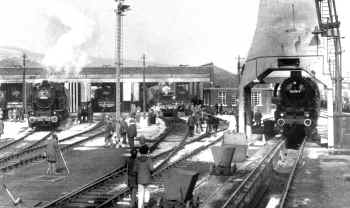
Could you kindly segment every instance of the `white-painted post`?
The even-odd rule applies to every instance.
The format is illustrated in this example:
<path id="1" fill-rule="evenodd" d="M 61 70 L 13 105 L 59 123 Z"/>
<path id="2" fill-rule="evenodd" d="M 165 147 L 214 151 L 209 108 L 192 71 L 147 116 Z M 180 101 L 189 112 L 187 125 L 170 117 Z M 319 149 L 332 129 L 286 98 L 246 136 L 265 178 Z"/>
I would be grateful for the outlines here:
<path id="1" fill-rule="evenodd" d="M 332 89 L 327 89 L 327 102 L 328 120 L 328 148 L 334 148 L 334 120 L 333 103 L 333 93 Z"/>
<path id="2" fill-rule="evenodd" d="M 244 109 L 245 111 L 244 104 L 245 106 L 244 99 L 244 88 L 240 86 L 239 89 L 239 98 L 238 119 L 238 131 L 241 133 L 245 133 L 245 121 L 244 116 L 245 118 L 245 114 Z"/>

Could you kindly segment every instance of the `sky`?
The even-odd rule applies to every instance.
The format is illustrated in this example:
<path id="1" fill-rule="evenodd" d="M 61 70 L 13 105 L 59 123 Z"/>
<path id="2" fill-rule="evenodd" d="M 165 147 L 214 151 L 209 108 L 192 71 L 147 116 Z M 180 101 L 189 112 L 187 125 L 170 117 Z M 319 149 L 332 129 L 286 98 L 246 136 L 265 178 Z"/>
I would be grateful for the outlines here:
<path id="1" fill-rule="evenodd" d="M 125 2 L 131 6 L 131 10 L 127 12 L 124 18 L 123 37 L 123 58 L 141 61 L 142 53 L 146 53 L 147 61 L 164 64 L 175 65 L 185 64 L 192 65 L 199 65 L 211 62 L 229 71 L 236 72 L 237 55 L 245 57 L 248 52 L 254 33 L 257 16 L 259 0 L 238 1 L 232 0 L 220 0 L 216 1 L 202 0 L 126 0 Z M 73 66 L 83 66 L 88 60 L 88 56 L 94 56 L 104 58 L 112 58 L 114 53 L 114 40 L 116 24 L 113 9 L 117 6 L 113 0 L 0 0 L 0 25 L 2 29 L 0 35 L 0 46 L 15 46 L 46 54 L 43 62 L 54 66 L 62 63 Z M 341 30 L 344 37 L 343 41 L 344 57 L 347 56 L 350 36 L 350 13 L 346 11 L 347 6 L 346 0 L 337 0 L 337 5 L 342 26 Z"/>

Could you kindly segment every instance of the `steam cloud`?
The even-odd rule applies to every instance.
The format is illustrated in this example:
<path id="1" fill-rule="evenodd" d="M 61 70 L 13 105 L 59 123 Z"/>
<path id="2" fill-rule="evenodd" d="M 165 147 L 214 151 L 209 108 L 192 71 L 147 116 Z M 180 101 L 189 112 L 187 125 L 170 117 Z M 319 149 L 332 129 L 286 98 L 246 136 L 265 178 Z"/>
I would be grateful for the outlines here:
<path id="1" fill-rule="evenodd" d="M 93 37 L 95 25 L 95 22 L 84 14 L 84 13 L 73 7 L 68 4 L 61 3 L 57 1 L 51 1 L 50 4 L 46 4 L 45 8 L 43 8 L 46 15 L 57 20 L 68 29 L 66 32 L 59 36 L 54 46 L 47 50 L 43 59 L 42 64 L 46 66 L 50 69 L 54 71 L 63 71 L 69 74 L 73 73 L 77 73 L 87 64 L 89 60 L 88 55 L 84 50 L 84 45 Z"/>

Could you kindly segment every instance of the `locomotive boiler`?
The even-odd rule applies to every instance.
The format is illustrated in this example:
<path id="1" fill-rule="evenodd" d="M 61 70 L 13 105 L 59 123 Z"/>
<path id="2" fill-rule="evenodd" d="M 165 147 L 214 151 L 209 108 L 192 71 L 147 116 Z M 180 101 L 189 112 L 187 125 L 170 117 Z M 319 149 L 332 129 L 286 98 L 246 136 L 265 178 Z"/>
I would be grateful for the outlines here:
<path id="1" fill-rule="evenodd" d="M 296 149 L 300 146 L 305 137 L 309 138 L 316 132 L 317 122 L 320 110 L 320 93 L 317 84 L 310 78 L 302 76 L 301 71 L 292 71 L 290 77 L 283 81 L 280 87 L 279 94 L 274 102 L 276 104 L 275 121 L 279 130 L 286 139 L 286 144 L 287 148 Z M 275 87 L 275 96 L 277 93 Z"/>
<path id="2" fill-rule="evenodd" d="M 65 120 L 68 116 L 68 99 L 66 91 L 63 83 L 59 83 L 49 82 L 45 80 L 41 83 L 35 84 L 32 86 L 31 103 L 28 120 L 30 127 L 44 127 L 57 128 L 61 121 Z"/>

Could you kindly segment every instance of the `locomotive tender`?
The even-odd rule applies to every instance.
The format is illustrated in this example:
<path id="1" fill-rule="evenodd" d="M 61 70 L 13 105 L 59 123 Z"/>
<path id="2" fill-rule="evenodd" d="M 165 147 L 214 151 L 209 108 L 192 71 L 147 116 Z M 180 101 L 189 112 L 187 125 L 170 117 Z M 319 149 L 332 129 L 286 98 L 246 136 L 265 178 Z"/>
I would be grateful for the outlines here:
<path id="1" fill-rule="evenodd" d="M 309 138 L 317 131 L 317 121 L 320 110 L 320 93 L 317 84 L 310 78 L 302 76 L 301 71 L 291 71 L 291 76 L 282 82 L 279 93 L 277 97 L 277 86 L 275 89 L 274 96 L 276 96 L 274 103 L 276 104 L 275 119 L 277 126 L 282 134 L 286 139 L 286 148 L 297 149 L 305 138 L 305 136 Z"/>
<path id="2" fill-rule="evenodd" d="M 68 117 L 68 99 L 66 91 L 63 83 L 59 83 L 49 82 L 45 80 L 40 83 L 32 85 L 31 104 L 31 109 L 29 112 L 29 117 L 28 119 L 30 127 L 46 127 L 57 128 L 62 121 Z"/>

